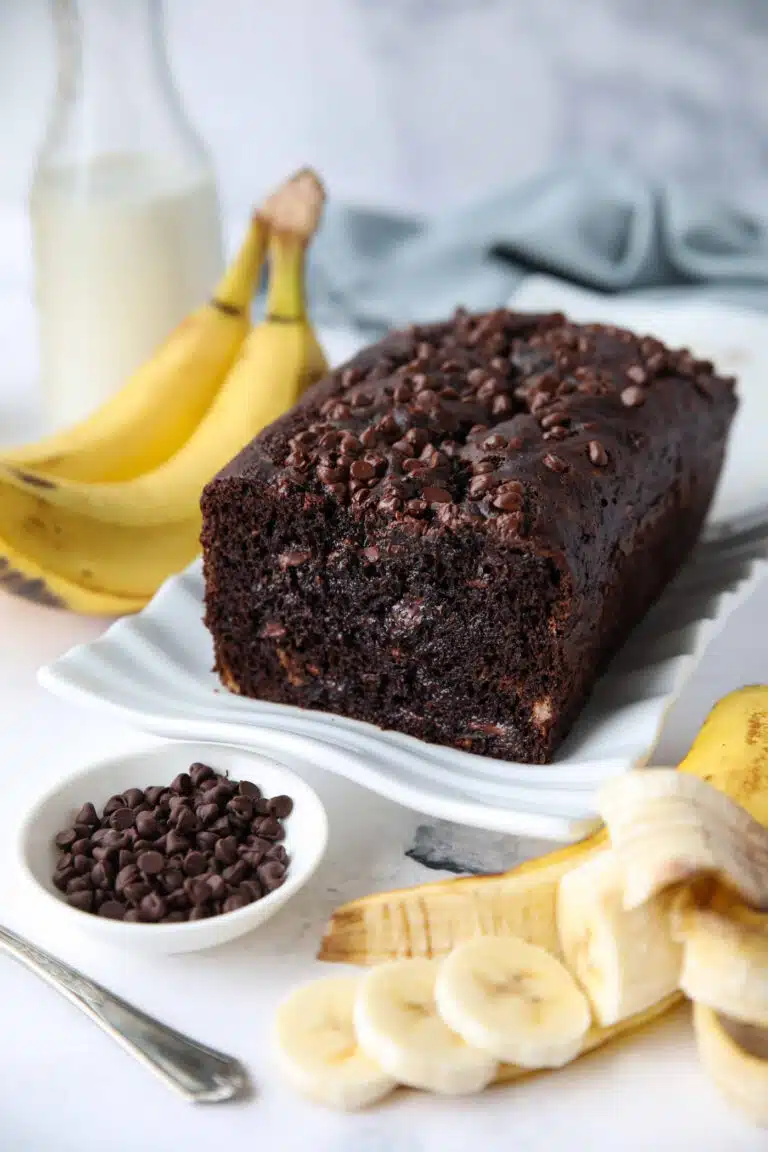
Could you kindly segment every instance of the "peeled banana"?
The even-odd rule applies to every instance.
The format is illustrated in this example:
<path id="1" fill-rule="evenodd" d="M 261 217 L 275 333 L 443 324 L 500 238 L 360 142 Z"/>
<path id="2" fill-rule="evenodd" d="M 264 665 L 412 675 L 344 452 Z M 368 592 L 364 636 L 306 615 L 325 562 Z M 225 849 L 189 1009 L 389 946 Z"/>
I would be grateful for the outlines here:
<path id="1" fill-rule="evenodd" d="M 445 1095 L 461 1095 L 479 1092 L 492 1081 L 497 1069 L 497 1061 L 493 1055 L 468 1043 L 447 1025 L 439 1013 L 435 999 L 435 983 L 438 973 L 438 963 L 422 958 L 393 961 L 370 970 L 359 984 L 354 1009 L 354 1025 L 358 1043 L 365 1053 L 401 1084 Z"/>
<path id="2" fill-rule="evenodd" d="M 250 305 L 266 253 L 267 231 L 265 222 L 256 214 L 240 250 L 215 291 L 213 298 L 181 323 L 146 364 L 139 368 L 116 395 L 79 424 L 31 445 L 3 450 L 0 461 L 22 470 L 28 469 L 62 480 L 93 482 L 125 481 L 151 471 L 174 455 L 191 435 L 209 407 L 250 331 Z"/>
<path id="3" fill-rule="evenodd" d="M 768 1029 L 749 1025 L 720 1016 L 712 1008 L 697 1002 L 694 1006 L 693 1018 L 699 1056 L 705 1070 L 724 1098 L 756 1124 L 768 1128 Z"/>
<path id="4" fill-rule="evenodd" d="M 174 455 L 154 469 L 119 483 L 88 483 L 60 479 L 29 469 L 0 463 L 0 557 L 14 573 L 12 589 L 25 595 L 29 578 L 39 582 L 40 593 L 80 611 L 98 613 L 132 611 L 146 603 L 167 577 L 183 568 L 198 554 L 201 519 L 198 501 L 204 484 L 264 427 L 294 403 L 309 383 L 328 369 L 310 324 L 305 308 L 303 270 L 306 246 L 317 226 L 323 202 L 323 188 L 312 172 L 301 172 L 266 201 L 258 215 L 269 234 L 270 274 L 266 317 L 242 344 L 239 356 L 194 429 Z"/>
<path id="5" fill-rule="evenodd" d="M 324 979 L 299 987 L 278 1008 L 274 1027 L 275 1050 L 280 1070 L 298 1091 L 319 1103 L 341 1110 L 352 1111 L 376 1103 L 395 1089 L 397 1082 L 363 1052 L 358 1044 L 353 1023 L 353 1011 L 360 980 L 356 976 Z"/>
<path id="6" fill-rule="evenodd" d="M 747 903 L 768 908 L 768 831 L 738 804 L 706 782 L 667 768 L 630 773 L 607 784 L 598 793 L 598 809 L 609 830 L 612 848 L 623 876 L 623 899 L 625 909 L 638 908 L 666 888 L 694 880 L 703 875 L 712 875 L 739 893 Z"/>
<path id="7" fill-rule="evenodd" d="M 673 900 L 671 914 L 672 935 L 681 943 L 682 959 L 679 987 L 689 998 L 733 1019 L 768 1028 L 768 914 L 748 908 L 730 891 L 718 885 L 711 891 L 682 890 Z"/>
<path id="8" fill-rule="evenodd" d="M 500 1061 L 531 1069 L 560 1067 L 577 1057 L 592 1020 L 589 1004 L 568 969 L 545 950 L 515 937 L 478 937 L 460 945 L 440 963 L 434 997 L 442 1019 L 469 1044 L 490 1053 Z"/>
<path id="9" fill-rule="evenodd" d="M 607 849 L 566 873 L 559 885 L 556 918 L 564 962 L 589 997 L 596 1020 L 605 1028 L 645 1010 L 678 990 L 683 948 L 672 936 L 670 924 L 670 894 L 663 893 L 636 909 L 626 910 L 623 899 L 623 876 L 613 850 Z"/>

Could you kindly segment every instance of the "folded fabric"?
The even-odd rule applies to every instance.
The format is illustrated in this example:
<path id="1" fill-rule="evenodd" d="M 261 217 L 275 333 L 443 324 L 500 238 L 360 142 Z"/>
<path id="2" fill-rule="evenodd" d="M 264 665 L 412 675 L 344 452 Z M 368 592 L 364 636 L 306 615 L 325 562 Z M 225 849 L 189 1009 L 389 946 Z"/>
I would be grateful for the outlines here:
<path id="1" fill-rule="evenodd" d="M 505 304 L 527 271 L 544 271 L 605 292 L 635 290 L 692 290 L 733 302 L 768 309 L 768 222 L 747 217 L 738 209 L 676 184 L 652 185 L 625 171 L 597 165 L 552 171 L 466 210 L 432 220 L 415 220 L 391 214 L 331 205 L 312 254 L 311 289 L 320 323 L 359 327 L 373 336 L 390 327 L 445 317 L 459 304 L 478 311 Z"/>

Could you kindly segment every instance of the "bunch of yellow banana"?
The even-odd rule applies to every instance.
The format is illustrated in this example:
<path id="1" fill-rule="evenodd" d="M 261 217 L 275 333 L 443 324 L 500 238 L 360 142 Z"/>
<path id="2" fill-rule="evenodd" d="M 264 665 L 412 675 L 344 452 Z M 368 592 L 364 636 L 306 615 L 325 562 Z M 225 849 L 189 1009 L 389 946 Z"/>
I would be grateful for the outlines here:
<path id="1" fill-rule="evenodd" d="M 337 909 L 322 941 L 320 959 L 372 966 L 370 977 L 322 980 L 297 991 L 278 1012 L 276 1043 L 282 1068 L 299 1089 L 332 1106 L 352 1109 L 384 1096 L 399 1082 L 437 1091 L 476 1091 L 482 1082 L 507 1081 L 564 1061 L 550 1058 L 554 1037 L 569 1060 L 631 1033 L 686 996 L 693 1002 L 696 1038 L 703 1067 L 724 1096 L 757 1123 L 768 1127 L 768 685 L 734 691 L 714 708 L 679 769 L 636 772 L 608 784 L 597 799 L 606 828 L 585 841 L 498 876 L 473 877 L 369 896 Z M 527 1015 L 526 989 L 536 977 L 536 1017 Z M 574 994 L 574 986 L 587 998 L 589 1016 Z M 500 1063 L 490 1067 L 480 1058 L 490 1053 Z M 403 1006 L 419 1004 L 418 1018 Z"/>
<path id="2" fill-rule="evenodd" d="M 0 454 L 0 582 L 21 596 L 91 614 L 117 615 L 141 609 L 165 579 L 184 568 L 199 552 L 200 516 L 199 501 L 202 488 L 250 439 L 294 404 L 307 386 L 327 372 L 327 364 L 307 316 L 304 287 L 305 250 L 319 223 L 324 195 L 315 173 L 304 169 L 271 195 L 253 217 L 245 241 L 210 302 L 191 315 L 116 396 L 79 425 L 37 443 Z M 268 252 L 269 278 L 265 320 L 251 329 L 248 309 Z"/>

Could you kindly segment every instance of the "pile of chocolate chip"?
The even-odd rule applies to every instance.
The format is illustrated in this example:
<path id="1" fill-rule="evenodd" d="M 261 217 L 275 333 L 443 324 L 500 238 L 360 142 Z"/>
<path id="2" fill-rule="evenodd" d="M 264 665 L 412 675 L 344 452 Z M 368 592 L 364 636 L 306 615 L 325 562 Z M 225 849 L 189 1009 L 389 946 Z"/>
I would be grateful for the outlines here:
<path id="1" fill-rule="evenodd" d="M 131 788 L 107 801 L 100 817 L 92 803 L 85 803 L 76 815 L 73 826 L 58 833 L 54 841 L 60 853 L 52 883 L 67 896 L 68 903 L 79 910 L 129 922 L 168 923 L 202 919 L 241 908 L 283 885 L 288 869 L 288 856 L 282 841 L 285 837 L 284 820 L 290 815 L 294 803 L 286 794 L 266 799 L 257 785 L 248 781 L 234 782 L 203 763 L 195 763 L 167 787 Z"/>

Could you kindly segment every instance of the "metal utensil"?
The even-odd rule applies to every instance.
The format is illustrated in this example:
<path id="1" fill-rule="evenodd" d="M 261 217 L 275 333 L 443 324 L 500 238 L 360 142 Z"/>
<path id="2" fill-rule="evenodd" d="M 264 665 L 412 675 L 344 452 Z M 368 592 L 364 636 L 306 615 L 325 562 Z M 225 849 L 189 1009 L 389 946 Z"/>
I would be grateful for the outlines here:
<path id="1" fill-rule="evenodd" d="M 198 1043 L 147 1015 L 64 963 L 0 925 L 0 948 L 39 976 L 76 1005 L 128 1051 L 190 1102 L 211 1103 L 222 1102 L 241 1095 L 248 1086 L 247 1072 L 237 1060 Z"/>

